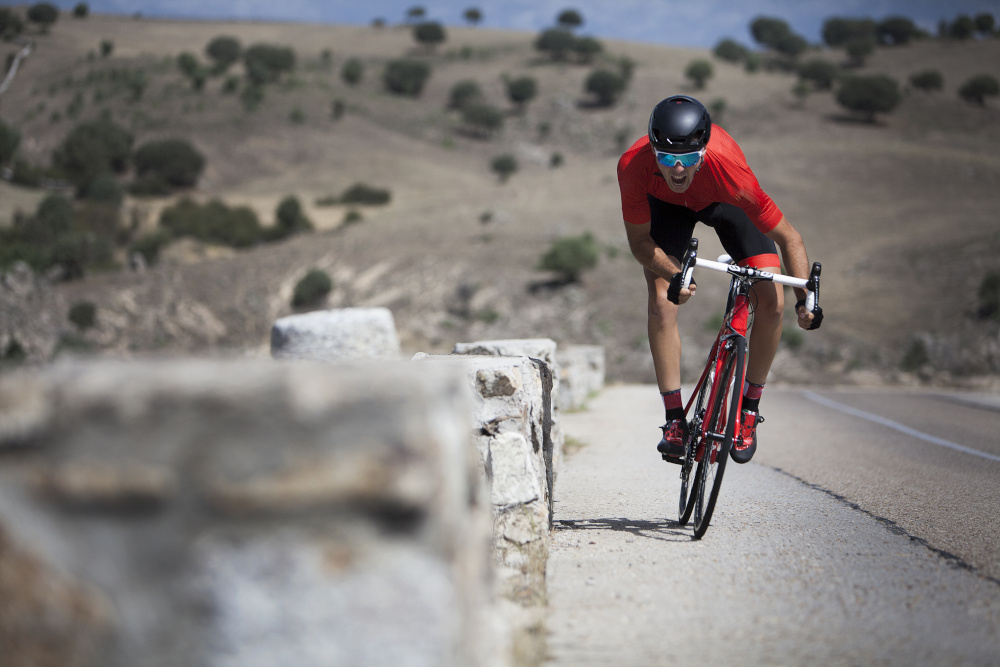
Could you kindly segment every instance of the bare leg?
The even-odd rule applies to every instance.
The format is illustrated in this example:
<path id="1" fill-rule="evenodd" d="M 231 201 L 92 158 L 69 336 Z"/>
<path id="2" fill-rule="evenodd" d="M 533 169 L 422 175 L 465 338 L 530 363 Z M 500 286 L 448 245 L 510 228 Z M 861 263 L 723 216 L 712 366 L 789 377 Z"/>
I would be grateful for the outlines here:
<path id="1" fill-rule="evenodd" d="M 760 385 L 765 383 L 781 337 L 782 329 L 782 316 L 784 301 L 784 295 L 780 286 L 770 282 L 760 282 L 754 286 L 751 298 L 755 305 L 754 320 L 749 343 L 750 352 L 747 368 L 746 378 L 749 382 Z M 781 270 L 776 267 L 761 269 L 767 272 L 777 273 Z"/>
<path id="2" fill-rule="evenodd" d="M 648 336 L 658 388 L 661 393 L 680 389 L 681 385 L 680 363 L 681 355 L 681 343 L 677 323 L 678 306 L 667 299 L 668 282 L 648 270 L 644 270 L 648 291 Z"/>

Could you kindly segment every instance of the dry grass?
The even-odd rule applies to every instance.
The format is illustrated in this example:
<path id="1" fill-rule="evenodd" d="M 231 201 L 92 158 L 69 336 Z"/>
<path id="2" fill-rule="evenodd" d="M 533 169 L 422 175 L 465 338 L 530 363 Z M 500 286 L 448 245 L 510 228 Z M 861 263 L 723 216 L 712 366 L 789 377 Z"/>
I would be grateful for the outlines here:
<path id="1" fill-rule="evenodd" d="M 724 98 L 727 108 L 719 122 L 738 139 L 764 186 L 805 237 L 812 258 L 824 262 L 825 334 L 807 336 L 803 354 L 829 357 L 874 350 L 889 359 L 915 329 L 951 334 L 968 329 L 978 281 L 990 266 L 996 269 L 1000 240 L 995 214 L 1000 200 L 1000 111 L 994 101 L 983 109 L 961 102 L 954 92 L 964 79 L 984 71 L 1000 78 L 1000 41 L 953 44 L 928 43 L 879 51 L 863 71 L 887 73 L 904 82 L 911 72 L 930 67 L 943 71 L 947 89 L 932 95 L 908 91 L 900 108 L 873 126 L 849 120 L 828 93 L 815 93 L 800 105 L 791 92 L 793 77 L 774 73 L 749 74 L 718 60 L 707 90 L 694 92 L 683 78 L 685 64 L 705 51 L 640 44 L 605 42 L 606 53 L 636 61 L 634 80 L 618 105 L 608 110 L 580 108 L 587 67 L 542 63 L 531 47 L 534 34 L 451 28 L 447 44 L 429 56 L 435 72 L 420 99 L 387 96 L 379 83 L 380 66 L 389 59 L 414 54 L 414 42 L 406 29 L 335 26 L 187 23 L 94 16 L 82 22 L 65 17 L 43 38 L 0 108 L 3 118 L 23 129 L 25 153 L 42 162 L 77 120 L 50 121 L 52 111 L 66 108 L 81 79 L 92 69 L 142 65 L 158 73 L 139 104 L 112 97 L 95 104 L 89 90 L 81 120 L 106 108 L 135 131 L 138 142 L 173 134 L 188 138 L 206 154 L 209 164 L 196 196 L 253 205 L 267 223 L 282 196 L 297 194 L 321 229 L 338 228 L 345 207 L 316 208 L 312 202 L 359 182 L 392 189 L 391 205 L 364 210 L 365 221 L 344 232 L 252 251 L 221 261 L 216 271 L 234 272 L 240 261 L 283 268 L 254 277 L 273 306 L 257 318 L 281 314 L 281 297 L 296 272 L 324 262 L 349 281 L 382 264 L 384 275 L 364 297 L 347 289 L 331 305 L 391 305 L 407 347 L 448 350 L 452 343 L 477 337 L 550 336 L 561 342 L 603 343 L 608 349 L 609 374 L 616 379 L 649 380 L 648 352 L 643 348 L 645 297 L 640 271 L 625 248 L 614 169 L 623 137 L 630 143 L 643 132 L 649 107 L 673 92 L 695 93 L 707 102 Z M 201 55 L 210 38 L 234 34 L 246 45 L 261 41 L 294 46 L 300 67 L 291 79 L 269 90 L 261 110 L 248 115 L 214 78 L 201 94 L 191 90 L 165 59 L 187 50 Z M 507 107 L 501 78 L 504 74 L 536 76 L 540 93 L 523 115 L 509 114 L 503 134 L 491 141 L 473 140 L 456 132 L 457 117 L 445 108 L 452 84 L 474 77 L 493 103 Z M 525 286 L 540 278 L 533 266 L 551 239 L 591 231 L 609 252 L 582 287 L 550 295 L 529 295 Z M 493 323 L 450 316 L 445 305 L 459 284 L 471 285 L 480 304 L 500 315 Z M 702 322 L 719 308 L 724 285 L 706 275 L 700 299 L 685 309 L 693 340 L 698 340 Z M 214 296 L 212 265 L 202 267 L 204 284 L 189 280 L 183 287 L 217 313 L 227 309 L 225 294 Z M 16 208 L 27 209 L 36 195 L 0 184 L 0 225 Z M 522 168 L 503 186 L 489 170 L 489 159 L 506 151 L 517 155 Z M 339 67 L 349 57 L 361 57 L 367 65 L 366 80 L 355 89 L 339 81 Z M 104 38 L 116 43 L 111 60 L 86 59 Z M 231 334 L 228 345 L 263 346 L 263 339 Z M 115 290 L 116 279 L 101 276 L 87 282 L 95 290 Z M 344 100 L 348 113 L 338 122 L 329 118 L 332 100 Z M 136 203 L 152 225 L 160 203 Z M 700 232 L 706 255 L 718 250 L 709 229 Z M 248 327 L 231 321 L 228 328 L 267 332 L 267 319 Z M 565 166 L 552 170 L 548 161 L 555 151 L 565 156 Z M 323 49 L 333 51 L 333 67 L 322 66 Z M 291 110 L 301 109 L 305 123 L 290 122 Z M 543 122 L 552 129 L 546 140 L 538 137 Z"/>

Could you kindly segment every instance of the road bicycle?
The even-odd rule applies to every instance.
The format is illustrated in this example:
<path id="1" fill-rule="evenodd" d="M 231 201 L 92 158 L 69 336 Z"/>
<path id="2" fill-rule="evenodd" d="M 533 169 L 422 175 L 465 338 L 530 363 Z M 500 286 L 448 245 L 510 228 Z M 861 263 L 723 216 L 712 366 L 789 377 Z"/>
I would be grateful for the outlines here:
<path id="1" fill-rule="evenodd" d="M 739 423 L 748 352 L 748 336 L 753 324 L 754 304 L 752 289 L 758 282 L 770 282 L 807 289 L 806 309 L 817 313 L 819 296 L 820 262 L 813 263 L 808 280 L 736 265 L 727 255 L 713 261 L 697 257 L 698 239 L 691 239 L 682 263 L 682 288 L 690 285 L 695 266 L 731 274 L 731 280 L 725 315 L 717 337 L 710 351 L 706 365 L 685 408 L 689 428 L 680 475 L 679 524 L 685 526 L 693 515 L 694 539 L 701 539 L 709 526 L 720 490 L 727 461 Z"/>

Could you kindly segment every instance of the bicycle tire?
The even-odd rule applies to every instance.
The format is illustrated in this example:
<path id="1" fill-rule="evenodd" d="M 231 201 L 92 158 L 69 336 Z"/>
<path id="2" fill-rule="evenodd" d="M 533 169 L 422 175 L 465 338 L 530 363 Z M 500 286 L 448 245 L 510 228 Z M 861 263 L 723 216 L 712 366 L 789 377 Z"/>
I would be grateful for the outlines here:
<path id="1" fill-rule="evenodd" d="M 694 539 L 700 539 L 707 530 L 711 520 L 721 487 L 724 474 L 738 419 L 739 398 L 742 391 L 742 381 L 735 381 L 743 378 L 746 354 L 746 340 L 741 337 L 734 337 L 734 344 L 723 351 L 725 358 L 721 364 L 722 372 L 717 374 L 714 383 L 719 386 L 711 411 L 706 416 L 706 421 L 717 429 L 725 423 L 724 434 L 713 464 L 710 449 L 707 449 L 699 465 L 694 513 Z M 729 410 L 725 410 L 729 384 L 733 384 L 729 405 Z"/>
<path id="2" fill-rule="evenodd" d="M 680 472 L 681 485 L 678 512 L 678 524 L 683 527 L 689 522 L 695 503 L 698 474 L 695 458 L 701 431 L 701 424 L 706 411 L 714 374 L 714 370 L 700 386 L 697 399 L 693 405 L 694 409 L 690 414 L 688 439 L 686 443 L 685 459 Z M 709 358 L 709 363 L 714 363 L 714 359 Z"/>

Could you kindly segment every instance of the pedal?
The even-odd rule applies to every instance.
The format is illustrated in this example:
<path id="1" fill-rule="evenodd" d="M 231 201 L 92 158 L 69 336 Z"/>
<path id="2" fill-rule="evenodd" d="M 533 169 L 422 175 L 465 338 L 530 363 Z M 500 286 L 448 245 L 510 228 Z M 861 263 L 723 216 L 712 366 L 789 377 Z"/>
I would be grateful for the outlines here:
<path id="1" fill-rule="evenodd" d="M 673 464 L 682 465 L 684 464 L 684 457 L 670 457 L 665 454 L 660 453 L 663 460 Z"/>

